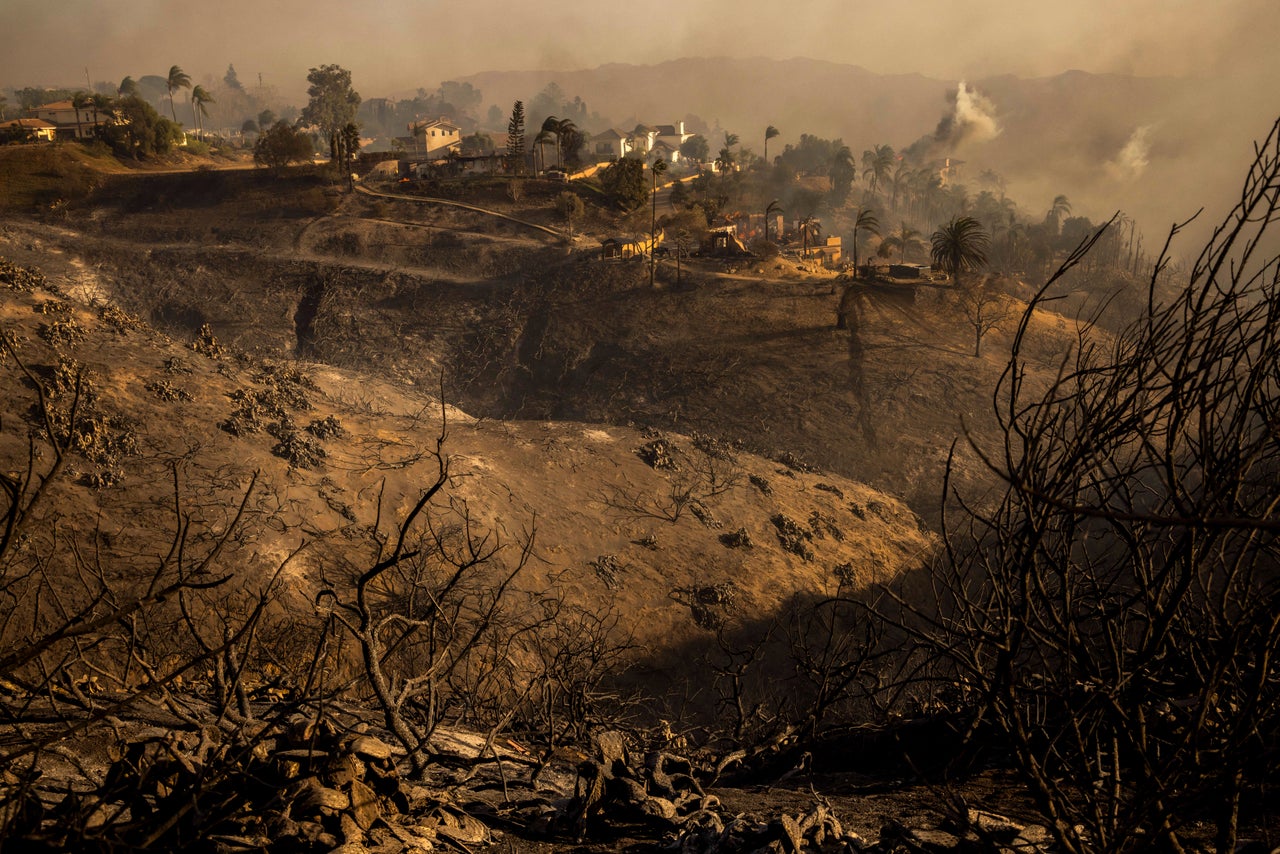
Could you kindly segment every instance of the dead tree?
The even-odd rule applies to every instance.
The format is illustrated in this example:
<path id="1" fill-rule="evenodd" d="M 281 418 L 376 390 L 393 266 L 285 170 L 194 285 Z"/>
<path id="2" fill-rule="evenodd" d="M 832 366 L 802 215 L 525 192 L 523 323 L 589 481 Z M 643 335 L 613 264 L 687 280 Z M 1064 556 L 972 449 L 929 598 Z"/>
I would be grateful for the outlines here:
<path id="1" fill-rule="evenodd" d="M 1066 851 L 1184 850 L 1191 822 L 1207 821 L 1217 828 L 1217 851 L 1234 851 L 1242 811 L 1255 808 L 1280 759 L 1280 313 L 1280 264 L 1273 225 L 1280 211 L 1280 121 L 1257 151 L 1237 206 L 1214 231 L 1175 300 L 1159 302 L 1158 280 L 1169 256 L 1168 244 L 1150 280 L 1146 315 L 1114 337 L 1085 328 L 1072 357 L 1043 395 L 1027 391 L 1022 351 L 1033 314 L 1052 279 L 1024 312 L 993 402 L 1003 441 L 993 448 L 969 439 L 1006 488 L 995 504 L 970 504 L 946 522 L 946 557 L 933 572 L 937 597 L 928 607 L 910 602 L 913 618 L 904 622 L 948 686 L 1006 738 L 1059 846 Z M 1081 246 L 1065 266 L 1074 266 L 1089 247 Z"/>

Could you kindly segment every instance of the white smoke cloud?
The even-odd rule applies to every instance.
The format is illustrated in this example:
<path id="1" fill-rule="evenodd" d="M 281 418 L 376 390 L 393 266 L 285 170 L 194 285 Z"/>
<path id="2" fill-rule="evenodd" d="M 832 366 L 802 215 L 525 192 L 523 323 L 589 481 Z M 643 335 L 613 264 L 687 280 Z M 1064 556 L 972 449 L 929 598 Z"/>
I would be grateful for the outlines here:
<path id="1" fill-rule="evenodd" d="M 960 81 L 954 95 L 952 111 L 943 117 L 935 132 L 935 140 L 952 149 L 969 142 L 980 143 L 989 141 L 1000 135 L 1002 129 L 995 115 L 995 105 L 983 94 L 969 87 L 965 81 Z"/>
<path id="2" fill-rule="evenodd" d="M 1151 125 L 1137 127 L 1115 158 L 1104 165 L 1111 178 L 1122 181 L 1133 181 L 1142 175 L 1149 163 Z"/>

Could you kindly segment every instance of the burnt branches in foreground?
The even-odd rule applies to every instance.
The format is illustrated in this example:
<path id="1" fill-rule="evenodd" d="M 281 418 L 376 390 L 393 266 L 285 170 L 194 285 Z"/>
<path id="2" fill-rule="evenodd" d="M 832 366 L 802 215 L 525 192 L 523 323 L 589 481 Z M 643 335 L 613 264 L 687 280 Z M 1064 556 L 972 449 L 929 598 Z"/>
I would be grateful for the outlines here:
<path id="1" fill-rule="evenodd" d="M 1032 395 L 1023 384 L 1022 348 L 1029 322 L 1045 291 L 1032 300 L 1018 328 L 1013 351 L 993 399 L 1004 442 L 995 449 L 974 445 L 1006 487 L 995 504 L 968 504 L 947 523 L 946 557 L 934 571 L 935 601 L 904 622 L 941 673 L 975 711 L 1005 734 L 1061 848 L 1068 851 L 1184 850 L 1191 822 L 1208 821 L 1216 828 L 1218 851 L 1234 851 L 1241 821 L 1264 814 L 1265 785 L 1280 760 L 1280 326 L 1280 268 L 1274 224 L 1280 205 L 1280 127 L 1278 122 L 1256 154 L 1237 206 L 1214 231 L 1176 298 L 1158 304 L 1155 284 L 1169 257 L 1169 243 L 1152 276 L 1146 315 L 1114 337 L 1086 327 L 1070 361 L 1045 393 Z"/>

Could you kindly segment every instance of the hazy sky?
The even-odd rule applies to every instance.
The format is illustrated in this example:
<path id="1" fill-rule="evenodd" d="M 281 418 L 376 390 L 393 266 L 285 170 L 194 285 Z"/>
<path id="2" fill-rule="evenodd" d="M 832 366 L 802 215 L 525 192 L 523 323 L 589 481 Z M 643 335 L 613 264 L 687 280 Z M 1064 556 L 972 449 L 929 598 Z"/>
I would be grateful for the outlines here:
<path id="1" fill-rule="evenodd" d="M 307 67 L 333 62 L 352 69 L 354 86 L 366 97 L 400 93 L 479 71 L 521 69 L 572 70 L 610 62 L 649 63 L 688 56 L 807 57 L 857 64 L 879 72 L 916 72 L 949 79 L 1004 73 L 1043 76 L 1074 68 L 1151 75 L 1242 73 L 1260 79 L 1280 69 L 1273 43 L 1280 31 L 1280 0 L 1076 0 L 1048 3 L 1038 0 L 897 0 L 873 3 L 856 0 L 694 0 L 685 3 L 511 2 L 502 0 L 223 0 L 209 6 L 167 0 L 0 0 L 0 86 L 80 85 L 87 69 L 93 81 L 165 73 L 171 64 L 181 65 L 197 82 L 220 77 L 231 62 L 244 82 L 255 81 L 259 72 L 285 96 L 301 97 Z"/>

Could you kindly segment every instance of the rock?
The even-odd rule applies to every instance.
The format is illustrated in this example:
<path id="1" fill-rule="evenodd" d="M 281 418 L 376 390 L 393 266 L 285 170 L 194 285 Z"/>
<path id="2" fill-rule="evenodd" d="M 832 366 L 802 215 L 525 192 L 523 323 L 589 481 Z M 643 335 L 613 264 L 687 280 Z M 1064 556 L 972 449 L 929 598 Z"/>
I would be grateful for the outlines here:
<path id="1" fill-rule="evenodd" d="M 605 767 L 612 770 L 616 762 L 626 764 L 627 754 L 625 738 L 622 732 L 615 730 L 610 730 L 597 733 L 593 736 L 594 747 L 597 758 Z"/>
<path id="2" fill-rule="evenodd" d="M 362 843 L 366 840 L 364 831 L 350 813 L 343 813 L 340 817 L 340 832 L 344 843 Z"/>
<path id="3" fill-rule="evenodd" d="M 674 823 L 677 816 L 676 806 L 670 801 L 664 798 L 656 797 L 648 797 L 640 803 L 641 810 L 647 815 L 669 821 Z"/>
<path id="4" fill-rule="evenodd" d="M 353 740 L 349 747 L 350 751 L 356 755 L 376 760 L 385 760 L 390 758 L 394 752 L 391 746 L 375 737 L 364 735 Z"/>
<path id="5" fill-rule="evenodd" d="M 350 813 L 361 829 L 366 830 L 370 828 L 375 820 L 380 817 L 382 811 L 376 793 L 363 783 L 357 780 L 352 780 L 350 791 Z"/>

